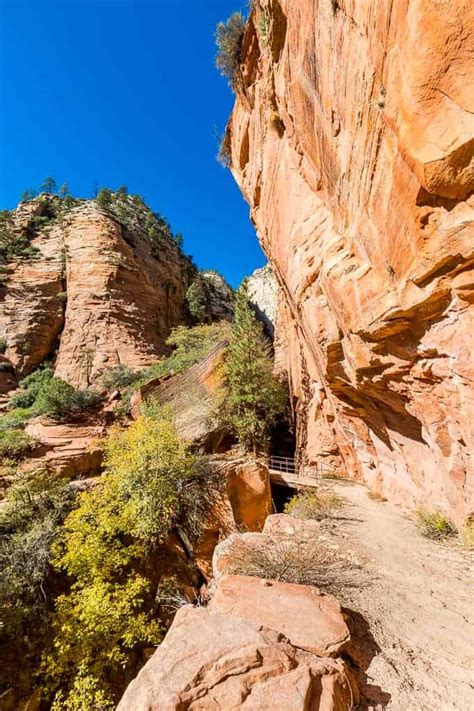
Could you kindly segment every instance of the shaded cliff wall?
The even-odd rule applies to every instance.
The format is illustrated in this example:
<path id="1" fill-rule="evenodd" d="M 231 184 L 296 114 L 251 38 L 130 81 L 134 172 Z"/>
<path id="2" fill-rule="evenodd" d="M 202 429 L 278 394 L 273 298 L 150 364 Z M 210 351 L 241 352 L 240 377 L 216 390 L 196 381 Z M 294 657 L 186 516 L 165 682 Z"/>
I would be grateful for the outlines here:
<path id="1" fill-rule="evenodd" d="M 299 455 L 310 462 L 326 458 L 348 476 L 362 479 L 396 503 L 444 508 L 458 521 L 474 511 L 473 440 L 473 266 L 474 105 L 469 79 L 474 74 L 474 6 L 467 0 L 357 0 L 259 0 L 254 6 L 243 41 L 241 74 L 226 140 L 232 157 L 233 173 L 251 207 L 251 215 L 283 293 L 277 325 L 281 350 L 277 357 L 285 362 L 297 408 Z"/>

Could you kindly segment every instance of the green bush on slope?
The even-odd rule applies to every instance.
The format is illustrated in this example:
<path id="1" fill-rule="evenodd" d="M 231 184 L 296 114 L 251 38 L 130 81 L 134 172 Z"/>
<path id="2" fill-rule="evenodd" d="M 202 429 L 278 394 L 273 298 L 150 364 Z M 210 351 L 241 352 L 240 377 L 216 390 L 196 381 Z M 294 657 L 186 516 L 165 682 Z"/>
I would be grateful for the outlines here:
<path id="1" fill-rule="evenodd" d="M 58 420 L 62 420 L 80 413 L 95 406 L 98 401 L 98 397 L 95 393 L 76 389 L 71 385 L 59 378 L 54 377 L 54 371 L 47 365 L 40 368 L 22 380 L 20 390 L 14 394 L 9 403 L 9 412 L 0 419 L 0 430 L 20 426 L 33 417 L 40 415 L 46 415 Z"/>
<path id="2" fill-rule="evenodd" d="M 455 526 L 444 514 L 438 511 L 434 511 L 430 512 L 421 509 L 416 512 L 416 521 L 418 529 L 422 535 L 428 538 L 438 540 L 444 539 L 454 535 L 457 533 Z"/>

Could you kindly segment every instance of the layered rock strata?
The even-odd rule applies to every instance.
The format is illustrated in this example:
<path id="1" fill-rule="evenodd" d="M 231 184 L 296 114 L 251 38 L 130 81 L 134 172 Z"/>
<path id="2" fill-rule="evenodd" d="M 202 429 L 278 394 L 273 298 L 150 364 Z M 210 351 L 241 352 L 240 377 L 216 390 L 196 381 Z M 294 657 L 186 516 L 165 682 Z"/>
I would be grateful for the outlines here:
<path id="1" fill-rule="evenodd" d="M 77 386 L 85 387 L 96 381 L 103 371 L 119 364 L 135 367 L 145 366 L 167 351 L 164 343 L 172 328 L 182 322 L 185 316 L 185 296 L 189 278 L 190 265 L 170 235 L 154 226 L 153 238 L 148 234 L 139 219 L 132 224 L 119 220 L 113 212 L 102 208 L 94 201 L 81 201 L 64 211 L 55 197 L 43 197 L 31 203 L 21 204 L 13 216 L 16 229 L 32 235 L 30 244 L 35 256 L 8 265 L 8 273 L 0 294 L 0 330 L 7 343 L 6 355 L 22 375 L 28 373 L 46 358 L 55 358 L 55 374 Z M 47 209 L 54 209 L 59 213 L 48 221 Z M 128 211 L 135 209 L 128 198 L 124 198 Z M 45 219 L 45 224 L 35 227 L 37 217 Z"/>
<path id="2" fill-rule="evenodd" d="M 99 415 L 89 421 L 62 423 L 56 423 L 45 418 L 37 418 L 28 423 L 24 431 L 36 441 L 36 445 L 30 455 L 20 466 L 20 472 L 49 470 L 58 476 L 72 479 L 96 476 L 101 474 L 103 455 L 101 440 L 106 433 L 107 423 L 103 416 Z"/>
<path id="3" fill-rule="evenodd" d="M 175 415 L 175 421 L 178 432 L 181 437 L 207 452 L 217 452 L 225 435 L 215 417 L 218 390 L 222 383 L 222 372 L 223 358 L 227 341 L 222 341 L 212 348 L 204 359 L 180 373 L 155 379 L 140 387 L 134 393 L 131 401 L 133 417 L 139 416 L 141 403 L 148 398 L 155 398 L 161 405 L 171 407 Z"/>
<path id="4" fill-rule="evenodd" d="M 258 0 L 253 8 L 243 40 L 242 63 L 236 83 L 237 95 L 226 138 L 235 177 L 250 205 L 252 218 L 282 292 L 277 333 L 277 360 L 286 367 L 297 414 L 298 456 L 309 463 L 327 461 L 337 466 L 342 474 L 366 481 L 372 488 L 398 504 L 442 509 L 459 523 L 474 511 L 473 353 L 474 109 L 470 78 L 474 71 L 474 8 L 468 0 L 456 0 L 448 5 L 437 0 L 395 0 L 386 3 L 320 0 Z"/>

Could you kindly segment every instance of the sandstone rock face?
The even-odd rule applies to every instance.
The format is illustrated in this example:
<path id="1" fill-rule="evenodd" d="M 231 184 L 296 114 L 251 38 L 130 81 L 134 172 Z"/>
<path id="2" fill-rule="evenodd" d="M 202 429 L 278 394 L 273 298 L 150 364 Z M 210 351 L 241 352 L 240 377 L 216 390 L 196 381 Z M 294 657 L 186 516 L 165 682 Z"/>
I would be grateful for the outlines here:
<path id="1" fill-rule="evenodd" d="M 222 538 L 243 527 L 251 532 L 261 531 L 272 508 L 271 490 L 268 468 L 261 462 L 246 458 L 221 457 L 212 459 L 211 463 L 223 484 L 218 498 L 203 525 L 203 534 L 194 551 L 194 558 L 204 577 L 208 580 L 212 577 L 212 562 L 216 547 Z"/>
<path id="2" fill-rule="evenodd" d="M 162 236 L 158 250 L 140 233 L 129 232 L 91 203 L 71 213 L 65 231 L 67 301 L 64 324 L 56 366 L 57 375 L 75 384 L 88 385 L 103 370 L 119 364 L 135 367 L 147 365 L 164 352 L 164 343 L 172 327 L 181 322 L 186 283 L 183 257 L 171 239 Z"/>
<path id="3" fill-rule="evenodd" d="M 261 531 L 266 519 L 272 510 L 272 504 L 269 473 L 267 465 L 253 459 L 231 459 L 222 465 L 221 470 L 226 479 L 226 493 L 231 504 L 234 518 L 237 526 L 243 526 L 250 531 Z"/>
<path id="4" fill-rule="evenodd" d="M 222 383 L 221 372 L 226 343 L 222 341 L 213 348 L 203 360 L 181 373 L 163 378 L 153 380 L 137 389 L 132 398 L 132 413 L 135 418 L 139 415 L 140 405 L 145 399 L 153 397 L 165 406 L 170 406 L 176 414 L 175 420 L 178 432 L 183 439 L 192 442 L 196 445 L 200 444 L 204 450 L 214 452 L 218 450 L 223 434 L 213 416 L 213 411 L 216 406 L 216 393 Z"/>
<path id="5" fill-rule="evenodd" d="M 0 335 L 5 339 L 7 346 L 5 354 L 21 374 L 27 374 L 50 354 L 56 345 L 64 323 L 64 279 L 62 238 L 60 229 L 57 224 L 53 229 L 43 230 L 32 235 L 31 246 L 37 251 L 33 259 L 15 261 L 8 266 L 7 274 L 0 289 Z M 30 234 L 33 219 L 42 215 L 43 208 L 38 200 L 31 203 L 22 203 L 12 215 L 16 234 Z"/>
<path id="6" fill-rule="evenodd" d="M 101 209 L 95 201 L 82 201 L 34 231 L 30 245 L 37 250 L 36 257 L 9 265 L 8 275 L 0 294 L 0 332 L 7 341 L 6 355 L 23 375 L 30 371 L 47 357 L 56 356 L 56 374 L 72 384 L 84 387 L 94 382 L 104 370 L 119 364 L 135 367 L 146 366 L 165 352 L 165 341 L 171 329 L 183 321 L 189 265 L 173 239 L 163 230 L 156 230 L 154 238 L 150 238 L 139 221 L 133 224 L 121 221 L 110 211 Z M 19 229 L 31 231 L 32 220 L 43 215 L 47 203 L 44 199 L 21 205 L 13 217 Z"/>
<path id="7" fill-rule="evenodd" d="M 347 711 L 357 699 L 357 690 L 345 663 L 340 659 L 318 656 L 300 647 L 299 642 L 313 646 L 319 634 L 328 636 L 327 629 L 317 631 L 317 623 L 306 631 L 287 616 L 279 620 L 283 607 L 286 615 L 289 611 L 282 602 L 287 594 L 286 602 L 291 608 L 291 595 L 296 592 L 295 604 L 306 594 L 313 604 L 310 611 L 321 621 L 324 614 L 318 607 L 317 597 L 311 598 L 312 590 L 297 586 L 299 591 L 285 589 L 283 584 L 266 585 L 264 580 L 235 577 L 225 577 L 220 583 L 209 608 L 187 606 L 179 610 L 163 643 L 131 684 L 117 707 L 118 711 L 169 711 L 183 709 L 198 711 L 246 709 L 250 711 L 266 711 L 272 707 L 289 711 Z M 235 608 L 229 596 L 237 595 Z M 339 625 L 346 626 L 339 612 Z M 286 631 L 293 635 L 293 641 L 287 637 Z M 291 616 L 295 618 L 294 608 Z"/>
<path id="8" fill-rule="evenodd" d="M 248 298 L 255 310 L 258 317 L 263 323 L 268 334 L 273 338 L 278 305 L 278 283 L 269 264 L 264 267 L 256 270 L 249 278 L 247 282 L 247 292 Z"/>
<path id="9" fill-rule="evenodd" d="M 473 75 L 474 6 L 467 0 L 456 0 L 448 5 L 437 0 L 395 0 L 389 3 L 317 0 L 262 0 L 254 6 L 242 45 L 242 77 L 228 131 L 234 175 L 250 205 L 252 218 L 282 292 L 277 329 L 277 360 L 286 367 L 297 412 L 298 454 L 306 462 L 329 461 L 344 475 L 363 480 L 390 500 L 402 505 L 442 509 L 459 523 L 474 510 L 472 353 L 474 344 L 473 294 L 474 138 L 473 95 L 468 77 Z"/>
<path id="10" fill-rule="evenodd" d="M 221 577 L 216 591 L 209 606 L 210 610 L 226 616 L 233 615 L 250 622 L 259 623 L 271 629 L 282 632 L 291 644 L 319 656 L 336 656 L 342 652 L 350 637 L 348 628 L 342 616 L 339 603 L 332 597 L 324 594 L 314 587 L 274 581 L 264 581 L 260 578 L 226 574 Z"/>
<path id="11" fill-rule="evenodd" d="M 206 271 L 201 271 L 198 276 L 205 293 L 207 301 L 207 316 L 211 321 L 222 320 L 232 320 L 233 312 L 233 291 L 222 275 L 215 271 L 208 270 Z"/>
<path id="12" fill-rule="evenodd" d="M 94 421 L 88 422 L 80 422 L 58 423 L 42 418 L 37 418 L 26 425 L 25 432 L 37 440 L 37 445 L 27 460 L 22 463 L 21 471 L 37 471 L 43 469 L 49 469 L 59 476 L 70 478 L 97 476 L 101 473 L 103 454 L 100 441 L 106 433 L 106 423 L 98 418 Z"/>

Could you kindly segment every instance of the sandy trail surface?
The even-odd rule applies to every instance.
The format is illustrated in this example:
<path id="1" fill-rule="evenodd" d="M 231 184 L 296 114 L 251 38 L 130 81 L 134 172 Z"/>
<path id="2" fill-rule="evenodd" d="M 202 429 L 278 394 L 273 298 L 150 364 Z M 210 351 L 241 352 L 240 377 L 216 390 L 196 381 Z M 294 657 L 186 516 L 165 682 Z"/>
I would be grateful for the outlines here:
<path id="1" fill-rule="evenodd" d="M 358 657 L 359 681 L 363 697 L 360 709 L 387 709 L 403 711 L 428 711 L 474 710 L 474 646 L 473 555 L 465 551 L 457 540 L 447 543 L 428 540 L 421 536 L 413 522 L 387 503 L 371 500 L 364 486 L 348 482 L 339 482 L 329 485 L 346 503 L 343 514 L 331 526 L 341 546 L 353 551 L 364 564 L 363 585 L 344 591 L 343 603 L 348 610 L 355 646 L 354 656 Z"/>

